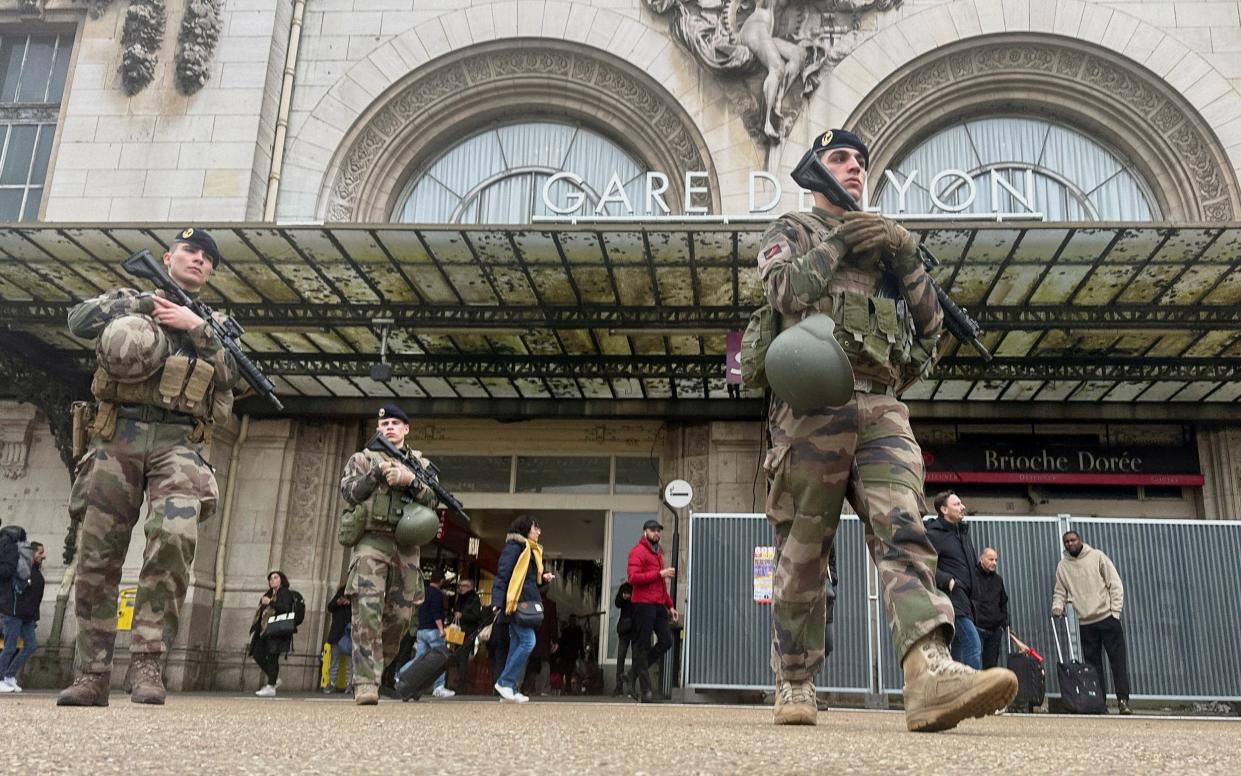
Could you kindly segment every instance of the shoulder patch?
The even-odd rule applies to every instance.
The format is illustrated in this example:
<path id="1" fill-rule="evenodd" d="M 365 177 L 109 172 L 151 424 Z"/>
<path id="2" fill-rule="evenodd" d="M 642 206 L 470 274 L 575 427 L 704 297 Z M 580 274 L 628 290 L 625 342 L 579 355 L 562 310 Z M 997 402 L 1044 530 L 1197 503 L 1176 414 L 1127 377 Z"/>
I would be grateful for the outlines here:
<path id="1" fill-rule="evenodd" d="M 792 254 L 792 250 L 788 240 L 782 237 L 778 237 L 773 240 L 761 250 L 758 263 L 760 270 L 776 259 Z"/>

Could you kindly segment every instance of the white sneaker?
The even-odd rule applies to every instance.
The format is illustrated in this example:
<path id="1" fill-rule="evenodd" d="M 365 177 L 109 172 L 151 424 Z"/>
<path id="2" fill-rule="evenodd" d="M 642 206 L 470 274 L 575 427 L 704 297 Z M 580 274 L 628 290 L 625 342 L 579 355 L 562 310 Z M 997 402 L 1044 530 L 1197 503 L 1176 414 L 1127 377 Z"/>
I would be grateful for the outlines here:
<path id="1" fill-rule="evenodd" d="M 273 686 L 276 690 L 277 689 L 282 685 L 282 679 L 278 678 Z"/>
<path id="2" fill-rule="evenodd" d="M 17 693 L 23 692 L 23 690 L 17 683 L 15 677 L 10 677 L 7 681 L 10 688 L 12 692 Z"/>
<path id="3" fill-rule="evenodd" d="M 266 685 L 259 690 L 255 694 L 260 697 L 276 697 L 276 688 L 272 685 Z"/>
<path id="4" fill-rule="evenodd" d="M 497 683 L 493 687 L 501 697 L 502 700 L 506 702 L 517 702 L 515 694 L 513 690 Z"/>
<path id="5" fill-rule="evenodd" d="M 446 687 L 438 687 L 433 690 L 433 696 L 437 698 L 449 698 L 454 697 L 456 692 Z"/>
<path id="6" fill-rule="evenodd" d="M 18 691 L 15 684 L 15 679 L 11 685 L 9 678 L 0 679 L 0 693 L 12 693 Z"/>
<path id="7" fill-rule="evenodd" d="M 529 697 L 519 692 L 514 692 L 514 699 L 516 703 L 526 703 L 529 701 Z"/>

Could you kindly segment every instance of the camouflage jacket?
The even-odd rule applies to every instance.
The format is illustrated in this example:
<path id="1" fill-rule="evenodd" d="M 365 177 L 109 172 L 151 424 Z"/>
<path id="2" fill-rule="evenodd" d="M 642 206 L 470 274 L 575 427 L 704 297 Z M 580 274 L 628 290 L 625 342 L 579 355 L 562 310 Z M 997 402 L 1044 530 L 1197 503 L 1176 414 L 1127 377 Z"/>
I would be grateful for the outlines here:
<path id="1" fill-rule="evenodd" d="M 99 335 L 110 321 L 121 316 L 136 313 L 149 315 L 154 312 L 153 295 L 128 288 L 118 288 L 79 303 L 69 313 L 68 326 L 72 335 L 93 341 Z M 239 371 L 232 356 L 219 342 L 210 326 L 204 324 L 188 331 L 175 330 L 164 326 L 172 354 L 192 354 L 209 360 L 215 369 L 213 380 L 217 387 L 232 388 L 239 378 Z"/>
<path id="2" fill-rule="evenodd" d="M 783 329 L 792 326 L 811 311 L 832 314 L 833 296 L 845 292 L 872 297 L 882 296 L 885 280 L 895 282 L 908 314 L 918 358 L 924 363 L 930 359 L 943 326 L 943 313 L 926 271 L 920 264 L 901 278 L 892 278 L 879 256 L 855 256 L 837 234 L 843 220 L 815 207 L 807 216 L 822 225 L 812 233 L 801 221 L 787 214 L 774 222 L 766 231 L 758 254 L 758 267 L 766 298 L 783 319 Z M 890 384 L 898 384 L 909 377 L 908 368 L 886 365 L 877 370 L 855 369 L 860 376 L 875 376 Z"/>
<path id="3" fill-rule="evenodd" d="M 345 466 L 340 485 L 342 497 L 351 505 L 363 503 L 372 497 L 377 489 L 388 488 L 378 461 L 393 460 L 386 453 L 371 451 L 359 451 L 351 456 Z M 437 501 L 434 492 L 428 487 L 424 486 L 416 491 L 411 491 L 415 500 L 433 509 Z M 420 451 L 411 451 L 426 467 L 430 462 L 421 455 Z"/>

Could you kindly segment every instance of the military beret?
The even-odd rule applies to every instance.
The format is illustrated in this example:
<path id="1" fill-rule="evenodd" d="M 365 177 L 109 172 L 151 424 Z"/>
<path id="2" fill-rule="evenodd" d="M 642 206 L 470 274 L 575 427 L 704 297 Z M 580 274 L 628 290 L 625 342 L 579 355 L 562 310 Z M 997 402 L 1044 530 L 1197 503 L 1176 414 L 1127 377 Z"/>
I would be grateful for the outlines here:
<path id="1" fill-rule="evenodd" d="M 212 260 L 213 268 L 218 268 L 221 258 L 217 245 L 209 233 L 204 230 L 192 227 L 187 227 L 179 232 L 173 240 L 173 244 L 182 243 L 197 246 Z"/>
<path id="2" fill-rule="evenodd" d="M 396 418 L 407 424 L 409 423 L 409 418 L 403 410 L 394 404 L 387 404 L 379 409 L 377 417 L 380 419 L 391 418 Z"/>
<path id="3" fill-rule="evenodd" d="M 844 129 L 831 129 L 816 137 L 812 149 L 817 154 L 828 149 L 840 147 L 846 147 L 855 149 L 861 154 L 864 164 L 869 167 L 869 151 L 867 147 L 858 136 Z"/>

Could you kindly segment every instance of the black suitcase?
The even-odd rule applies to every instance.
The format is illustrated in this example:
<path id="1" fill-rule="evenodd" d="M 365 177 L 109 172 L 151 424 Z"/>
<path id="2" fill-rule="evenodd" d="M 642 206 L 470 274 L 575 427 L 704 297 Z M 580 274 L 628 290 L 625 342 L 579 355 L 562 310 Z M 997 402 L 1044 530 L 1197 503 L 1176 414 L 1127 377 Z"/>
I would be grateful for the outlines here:
<path id="1" fill-rule="evenodd" d="M 1018 677 L 1018 692 L 1009 708 L 1015 711 L 1033 712 L 1035 708 L 1041 706 L 1045 699 L 1045 671 L 1042 663 L 1029 655 L 1021 652 L 1012 652 L 1007 655 L 1007 667 Z"/>
<path id="2" fill-rule="evenodd" d="M 397 672 L 395 682 L 395 691 L 402 700 L 417 700 L 433 683 L 436 677 L 444 673 L 452 657 L 453 649 L 447 646 L 436 646 Z"/>
<path id="3" fill-rule="evenodd" d="M 1093 666 L 1077 660 L 1072 652 L 1072 640 L 1068 632 L 1067 620 L 1062 618 L 1052 618 L 1053 633 L 1056 639 L 1058 661 L 1057 666 L 1057 675 L 1063 704 L 1068 713 L 1085 714 L 1106 714 L 1106 699 L 1103 693 L 1097 671 Z M 1061 650 L 1058 630 L 1056 624 L 1057 619 L 1065 622 L 1066 637 L 1069 641 L 1069 661 L 1065 662 Z"/>

